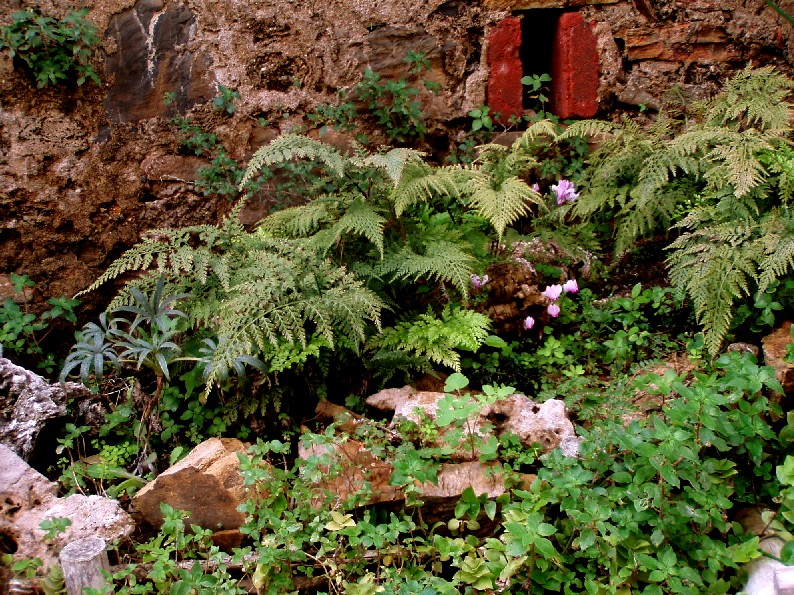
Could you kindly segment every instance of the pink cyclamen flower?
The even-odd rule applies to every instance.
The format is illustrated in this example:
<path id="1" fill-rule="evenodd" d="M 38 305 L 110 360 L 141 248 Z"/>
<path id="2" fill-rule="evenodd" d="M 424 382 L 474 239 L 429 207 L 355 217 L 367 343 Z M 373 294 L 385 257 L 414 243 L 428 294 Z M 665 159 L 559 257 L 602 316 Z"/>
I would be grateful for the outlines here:
<path id="1" fill-rule="evenodd" d="M 527 316 L 523 323 L 524 329 L 528 330 L 533 328 L 535 324 L 535 319 L 531 316 Z"/>
<path id="2" fill-rule="evenodd" d="M 568 293 L 577 293 L 579 290 L 577 281 L 574 279 L 570 279 L 563 284 L 562 287 L 563 292 Z"/>
<path id="3" fill-rule="evenodd" d="M 555 302 L 559 298 L 562 293 L 563 289 L 561 285 L 557 284 L 553 285 L 547 286 L 545 290 L 540 294 Z"/>
<path id="4" fill-rule="evenodd" d="M 556 185 L 552 185 L 551 188 L 557 195 L 557 204 L 562 205 L 568 202 L 573 202 L 580 196 L 575 190 L 574 184 L 569 181 L 562 178 Z"/>
<path id="5" fill-rule="evenodd" d="M 470 277 L 473 288 L 477 290 L 481 289 L 484 285 L 488 283 L 489 279 L 488 275 L 481 276 L 473 274 Z"/>
<path id="6" fill-rule="evenodd" d="M 535 192 L 540 193 L 540 187 L 538 183 L 534 183 L 531 187 Z"/>
<path id="7" fill-rule="evenodd" d="M 556 304 L 552 304 L 547 307 L 547 311 L 549 315 L 553 318 L 554 318 L 558 317 L 561 311 L 560 307 Z"/>

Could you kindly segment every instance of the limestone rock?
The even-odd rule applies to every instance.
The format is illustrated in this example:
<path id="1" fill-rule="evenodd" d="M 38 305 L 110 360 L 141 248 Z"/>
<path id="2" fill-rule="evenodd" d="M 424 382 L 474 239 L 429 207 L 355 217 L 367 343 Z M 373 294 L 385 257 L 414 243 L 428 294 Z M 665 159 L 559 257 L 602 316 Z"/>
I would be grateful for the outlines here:
<path id="1" fill-rule="evenodd" d="M 239 528 L 244 523 L 244 515 L 236 510 L 247 498 L 237 453 L 246 451 L 247 445 L 237 439 L 211 438 L 198 445 L 181 461 L 164 472 L 140 490 L 133 498 L 133 505 L 153 527 L 158 528 L 164 523 L 159 503 L 165 503 L 179 510 L 187 510 L 191 514 L 186 520 L 186 524 L 195 524 L 210 530 L 226 530 Z"/>
<path id="2" fill-rule="evenodd" d="M 783 387 L 785 393 L 789 394 L 794 393 L 794 363 L 785 361 L 787 346 L 794 341 L 792 337 L 792 321 L 787 321 L 780 327 L 763 339 L 762 344 L 765 364 L 774 368 L 776 372 L 776 377 Z"/>
<path id="3" fill-rule="evenodd" d="M 117 501 L 95 495 L 89 496 L 75 494 L 63 499 L 57 498 L 58 486 L 33 469 L 7 446 L 0 444 L 0 534 L 4 542 L 11 542 L 16 546 L 15 557 L 19 559 L 41 558 L 45 567 L 58 562 L 58 552 L 68 543 L 86 537 L 100 537 L 107 542 L 131 534 L 134 524 L 131 518 L 121 507 Z M 50 540 L 45 540 L 45 532 L 39 526 L 42 521 L 54 518 L 68 518 L 72 523 L 67 529 Z"/>
<path id="4" fill-rule="evenodd" d="M 484 437 L 484 427 L 492 427 L 495 435 L 499 436 L 506 433 L 517 434 L 525 445 L 539 444 L 545 453 L 561 446 L 566 454 L 575 455 L 578 449 L 578 442 L 573 425 L 568 418 L 564 402 L 555 399 L 551 399 L 541 404 L 536 403 L 524 395 L 513 394 L 482 409 L 471 425 L 473 433 Z M 446 395 L 441 392 L 418 391 L 409 385 L 398 389 L 385 389 L 367 398 L 367 404 L 381 411 L 394 411 L 393 425 L 399 418 L 420 423 L 423 416 L 435 419 L 438 403 Z M 462 458 L 471 457 L 473 453 L 461 453 Z M 443 435 L 438 441 L 443 441 Z"/>
<path id="5" fill-rule="evenodd" d="M 477 461 L 457 463 L 448 463 L 442 464 L 437 483 L 429 482 L 422 483 L 422 500 L 452 499 L 456 501 L 465 490 L 471 487 L 476 495 L 487 494 L 489 498 L 496 498 L 505 492 L 504 479 L 502 475 L 494 472 L 494 467 Z"/>
<path id="6" fill-rule="evenodd" d="M 366 482 L 370 485 L 371 494 L 366 504 L 372 504 L 402 500 L 405 496 L 400 489 L 388 483 L 394 468 L 391 463 L 378 459 L 360 442 L 353 440 L 346 440 L 327 445 L 313 445 L 306 447 L 301 443 L 298 454 L 301 459 L 307 460 L 312 457 L 319 457 L 322 467 L 326 472 L 322 481 L 315 486 L 318 493 L 317 504 L 324 502 L 324 492 L 329 491 L 340 501 L 344 501 L 363 487 Z"/>
<path id="7" fill-rule="evenodd" d="M 37 438 L 42 429 L 50 421 L 66 415 L 66 404 L 67 398 L 90 395 L 90 391 L 82 385 L 73 383 L 57 384 L 50 384 L 44 378 L 17 365 L 5 358 L 0 357 L 0 442 L 9 446 L 24 460 L 29 461 L 34 453 Z"/>
<path id="8" fill-rule="evenodd" d="M 367 505 L 402 502 L 405 497 L 403 489 L 390 485 L 389 481 L 394 468 L 390 462 L 379 459 L 362 443 L 352 440 L 346 440 L 327 445 L 314 445 L 310 447 L 300 447 L 299 457 L 306 460 L 312 457 L 322 457 L 321 464 L 330 472 L 315 487 L 318 493 L 317 505 L 324 504 L 326 491 L 334 495 L 338 501 L 343 501 L 359 491 L 365 483 L 369 484 L 369 496 L 366 501 Z M 454 507 L 462 493 L 471 486 L 476 495 L 486 494 L 493 499 L 505 492 L 504 477 L 495 470 L 495 465 L 473 461 L 457 463 L 442 463 L 436 482 L 427 481 L 420 486 L 419 498 L 431 505 L 434 518 L 444 518 Z M 527 476 L 525 480 L 530 483 L 531 478 Z"/>

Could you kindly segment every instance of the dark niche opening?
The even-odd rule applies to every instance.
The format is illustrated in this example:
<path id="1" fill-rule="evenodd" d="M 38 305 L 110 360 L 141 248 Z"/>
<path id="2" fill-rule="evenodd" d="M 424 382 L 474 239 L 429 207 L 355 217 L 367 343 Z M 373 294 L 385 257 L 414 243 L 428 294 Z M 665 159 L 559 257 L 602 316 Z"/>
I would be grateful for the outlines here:
<path id="1" fill-rule="evenodd" d="M 521 42 L 520 57 L 524 76 L 540 76 L 544 74 L 551 75 L 552 69 L 553 50 L 555 46 L 558 21 L 563 11 L 559 9 L 536 9 L 521 12 Z M 537 109 L 538 105 L 537 92 L 533 91 L 532 87 L 524 85 L 523 104 L 524 109 Z M 545 96 L 550 98 L 552 87 L 556 81 L 544 83 Z"/>

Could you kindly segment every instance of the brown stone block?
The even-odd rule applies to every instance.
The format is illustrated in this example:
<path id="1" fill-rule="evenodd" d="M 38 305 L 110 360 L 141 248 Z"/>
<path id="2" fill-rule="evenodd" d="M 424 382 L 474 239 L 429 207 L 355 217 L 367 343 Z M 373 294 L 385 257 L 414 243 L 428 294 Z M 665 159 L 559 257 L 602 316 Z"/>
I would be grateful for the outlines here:
<path id="1" fill-rule="evenodd" d="M 598 112 L 598 96 L 600 61 L 597 46 L 597 40 L 590 23 L 584 20 L 579 12 L 561 14 L 557 27 L 557 34 L 552 58 L 551 75 L 554 82 L 551 99 L 552 111 L 561 118 L 577 117 L 592 117 Z"/>
<path id="2" fill-rule="evenodd" d="M 504 10 L 508 11 L 523 10 L 565 8 L 577 8 L 591 5 L 610 4 L 616 3 L 620 0 L 484 0 L 484 7 L 495 10 Z"/>
<path id="3" fill-rule="evenodd" d="M 700 23 L 691 23 L 661 28 L 646 28 L 627 30 L 624 36 L 628 58 L 633 61 L 648 60 L 717 62 L 743 59 L 741 52 L 729 45 L 729 38 L 723 28 Z"/>
<path id="4" fill-rule="evenodd" d="M 159 528 L 164 521 L 159 504 L 166 503 L 178 510 L 186 510 L 191 513 L 186 522 L 215 530 L 237 529 L 246 519 L 236 508 L 246 500 L 246 490 L 237 453 L 246 451 L 246 445 L 238 440 L 211 438 L 194 448 L 189 455 L 142 488 L 133 498 L 133 504 L 152 526 Z"/>
<path id="5" fill-rule="evenodd" d="M 494 114 L 500 114 L 505 121 L 511 116 L 520 116 L 523 112 L 523 87 L 521 80 L 523 73 L 523 68 L 519 53 L 521 45 L 521 19 L 517 17 L 510 17 L 502 20 L 489 32 L 487 58 L 490 74 L 488 85 L 488 104 Z"/>

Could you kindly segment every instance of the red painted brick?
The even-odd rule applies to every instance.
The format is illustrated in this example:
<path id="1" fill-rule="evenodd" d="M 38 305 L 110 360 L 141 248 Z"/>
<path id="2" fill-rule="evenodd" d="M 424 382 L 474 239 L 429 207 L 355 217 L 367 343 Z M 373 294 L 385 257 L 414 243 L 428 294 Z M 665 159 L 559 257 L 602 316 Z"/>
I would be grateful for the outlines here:
<path id="1" fill-rule="evenodd" d="M 523 70 L 519 52 L 521 44 L 521 17 L 509 17 L 502 20 L 489 32 L 487 58 L 489 70 L 489 78 L 487 92 L 487 101 L 492 113 L 498 113 L 505 122 L 512 115 L 519 116 L 523 115 L 523 88 L 521 81 Z"/>
<path id="2" fill-rule="evenodd" d="M 558 21 L 555 45 L 552 51 L 552 79 L 551 108 L 554 114 L 562 118 L 595 116 L 598 110 L 599 60 L 596 38 L 591 26 L 578 12 L 562 13 Z"/>

